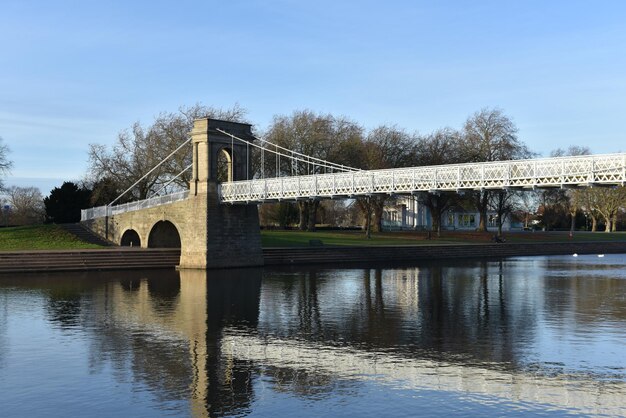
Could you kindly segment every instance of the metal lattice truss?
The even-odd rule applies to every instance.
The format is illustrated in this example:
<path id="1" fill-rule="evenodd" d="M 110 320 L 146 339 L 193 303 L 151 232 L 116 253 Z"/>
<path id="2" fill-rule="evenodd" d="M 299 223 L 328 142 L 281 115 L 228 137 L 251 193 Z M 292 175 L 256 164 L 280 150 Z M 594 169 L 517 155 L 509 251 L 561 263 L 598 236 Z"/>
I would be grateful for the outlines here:
<path id="1" fill-rule="evenodd" d="M 107 205 L 81 210 L 81 221 L 115 215 L 127 212 L 155 207 L 187 199 L 189 195 L 189 190 L 182 191 L 170 194 L 132 202 L 118 205 Z"/>
<path id="2" fill-rule="evenodd" d="M 621 185 L 626 184 L 626 153 L 617 154 L 536 159 L 419 167 L 337 173 L 260 179 L 222 183 L 220 191 L 221 201 L 227 203 L 259 203 L 271 201 L 362 196 L 381 194 L 408 194 L 420 192 L 435 192 L 498 189 L 523 189 L 565 187 L 583 187 Z"/>

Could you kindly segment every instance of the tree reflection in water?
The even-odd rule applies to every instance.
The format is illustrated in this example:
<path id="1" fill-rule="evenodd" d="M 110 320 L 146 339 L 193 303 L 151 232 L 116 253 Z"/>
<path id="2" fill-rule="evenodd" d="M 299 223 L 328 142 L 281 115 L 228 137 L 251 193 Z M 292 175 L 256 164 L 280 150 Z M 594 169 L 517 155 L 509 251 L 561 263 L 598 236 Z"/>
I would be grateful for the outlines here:
<path id="1" fill-rule="evenodd" d="M 615 273 L 619 263 L 599 270 L 582 264 L 573 267 L 564 260 L 535 258 L 453 263 L 424 263 L 419 267 L 393 268 L 329 269 L 321 268 L 214 270 L 148 271 L 39 276 L 0 281 L 0 298 L 8 293 L 3 289 L 22 288 L 45 295 L 44 311 L 50 324 L 63 330 L 79 329 L 89 334 L 89 370 L 95 374 L 112 367 L 116 379 L 147 388 L 164 410 L 184 403 L 195 416 L 241 415 L 253 411 L 260 386 L 279 393 L 315 400 L 356 393 L 370 359 L 382 361 L 392 359 L 391 367 L 418 372 L 423 364 L 441 365 L 468 374 L 491 369 L 507 379 L 525 381 L 523 375 L 532 369 L 532 376 L 555 374 L 541 360 L 552 355 L 552 347 L 541 346 L 539 335 L 556 320 L 556 327 L 582 327 L 605 320 L 623 322 L 626 317 L 626 303 L 616 295 L 626 294 L 625 272 Z M 6 344 L 3 335 L 8 315 L 0 309 L 0 369 Z M 589 362 L 581 350 L 563 373 L 577 372 L 577 363 Z M 623 369 L 611 375 L 597 366 L 595 371 L 605 378 L 624 381 Z M 611 389 L 622 394 L 623 381 Z M 573 318 L 574 325 L 563 323 L 563 318 Z M 586 274 L 591 270 L 596 276 L 591 280 Z"/>
<path id="2" fill-rule="evenodd" d="M 505 282 L 506 266 L 501 263 L 495 265 L 482 263 L 444 267 L 435 264 L 416 269 L 372 269 L 350 270 L 349 288 L 340 288 L 345 284 L 332 279 L 335 270 L 310 270 L 306 272 L 295 271 L 290 275 L 284 271 L 268 272 L 264 280 L 261 305 L 262 320 L 258 332 L 281 337 L 301 338 L 373 349 L 394 349 L 412 355 L 448 360 L 451 356 L 488 362 L 515 363 L 515 345 L 507 329 L 514 328 L 517 339 L 531 339 L 534 331 L 535 315 L 535 301 L 520 282 Z M 507 315 L 509 302 L 518 313 L 513 316 Z M 277 313 L 290 312 L 297 306 L 297 315 L 277 315 Z M 301 292 L 292 291 L 300 283 Z"/>

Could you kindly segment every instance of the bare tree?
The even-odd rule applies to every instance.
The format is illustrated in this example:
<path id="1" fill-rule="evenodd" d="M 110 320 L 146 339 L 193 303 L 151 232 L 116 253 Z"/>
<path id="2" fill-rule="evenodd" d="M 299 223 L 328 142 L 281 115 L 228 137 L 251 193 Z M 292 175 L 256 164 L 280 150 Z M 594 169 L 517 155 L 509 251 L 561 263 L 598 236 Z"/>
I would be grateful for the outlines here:
<path id="1" fill-rule="evenodd" d="M 329 114 L 317 114 L 309 110 L 300 110 L 288 115 L 275 116 L 271 125 L 265 134 L 264 139 L 274 144 L 305 155 L 339 164 L 353 165 L 354 161 L 349 158 L 356 158 L 360 154 L 352 149 L 362 142 L 362 128 L 355 123 L 344 118 L 333 116 Z M 264 154 L 263 165 L 259 165 L 259 172 L 261 176 L 283 175 L 297 175 L 318 174 L 328 172 L 328 168 L 319 163 L 302 161 L 294 163 L 291 159 L 278 157 L 274 154 L 268 152 Z M 319 200 L 298 201 L 299 215 L 299 229 L 314 231 Z M 272 151 L 271 145 L 267 150 Z"/>
<path id="2" fill-rule="evenodd" d="M 597 211 L 601 214 L 605 222 L 605 232 L 611 232 L 615 230 L 613 223 L 616 219 L 620 208 L 626 205 L 626 187 L 618 187 L 616 188 L 594 188 L 593 192 L 596 196 L 595 202 Z"/>
<path id="3" fill-rule="evenodd" d="M 489 194 L 490 196 L 489 207 L 496 212 L 496 217 L 497 235 L 502 237 L 502 230 L 503 224 L 513 211 L 515 208 L 515 194 L 507 190 L 497 190 Z"/>
<path id="4" fill-rule="evenodd" d="M 611 228 L 611 232 L 616 232 L 617 230 L 617 228 L 620 211 L 618 210 L 615 214 L 613 218 Z M 626 206 L 626 202 L 625 200 L 622 204 L 622 208 L 619 209 L 623 211 Z"/>
<path id="5" fill-rule="evenodd" d="M 530 190 L 528 191 L 523 191 L 515 193 L 515 198 L 516 202 L 515 205 L 523 214 L 524 227 L 525 229 L 529 228 L 529 224 L 531 215 L 532 214 L 536 213 L 539 203 L 539 195 L 537 191 Z"/>
<path id="6" fill-rule="evenodd" d="M 469 162 L 484 162 L 530 158 L 533 154 L 525 144 L 520 141 L 517 135 L 518 130 L 512 120 L 499 109 L 492 109 L 484 108 L 469 117 L 465 123 L 463 131 L 463 159 Z M 481 216 L 478 231 L 487 231 L 486 219 L 489 202 L 490 192 L 485 190 L 474 193 L 474 203 Z"/>
<path id="7" fill-rule="evenodd" d="M 45 218 L 45 209 L 42 195 L 38 188 L 32 187 L 18 187 L 14 186 L 7 189 L 8 203 L 10 207 L 10 223 L 13 225 L 27 225 L 43 223 Z"/>
<path id="8" fill-rule="evenodd" d="M 461 134 L 453 129 L 447 128 L 443 128 L 425 136 L 420 137 L 417 142 L 416 149 L 416 165 L 425 166 L 433 165 L 450 164 L 463 162 L 462 150 L 460 138 Z M 429 209 L 431 217 L 432 229 L 440 236 L 441 230 L 443 214 L 458 202 L 458 196 L 454 193 L 436 192 L 438 193 L 422 193 L 419 200 Z"/>
<path id="9" fill-rule="evenodd" d="M 186 141 L 189 137 L 189 133 L 192 129 L 194 120 L 202 118 L 210 118 L 244 123 L 248 123 L 246 117 L 247 111 L 238 105 L 225 109 L 204 106 L 199 104 L 179 108 L 178 112 L 172 113 L 160 113 L 151 127 L 152 134 L 157 138 L 156 142 L 162 147 L 164 156 L 168 155 Z M 175 154 L 170 158 L 164 167 L 162 176 L 164 181 L 169 181 L 173 179 L 172 183 L 184 188 L 188 187 L 192 175 L 191 170 L 186 170 L 192 162 L 191 146 L 189 148 Z"/>
<path id="10" fill-rule="evenodd" d="M 283 229 L 285 229 L 297 221 L 298 213 L 296 205 L 290 202 L 281 202 L 277 203 L 270 203 L 261 205 L 259 212 L 260 224 L 265 227 L 273 227 L 277 226 Z"/>
<path id="11" fill-rule="evenodd" d="M 587 193 L 586 189 L 575 189 L 565 190 L 561 189 L 559 190 L 548 190 L 544 193 L 559 193 L 564 195 L 564 197 L 560 199 L 565 205 L 570 218 L 570 236 L 574 234 L 577 213 L 582 207 L 585 199 L 583 195 Z M 551 157 L 575 156 L 586 155 L 590 155 L 591 151 L 590 148 L 583 146 L 571 146 L 566 150 L 559 148 L 551 152 Z"/>
<path id="12" fill-rule="evenodd" d="M 542 190 L 540 193 L 540 204 L 538 210 L 539 213 L 546 231 L 562 225 L 568 214 L 569 200 L 564 190 L 556 189 L 552 189 L 548 190 Z"/>
<path id="13" fill-rule="evenodd" d="M 616 230 L 617 216 L 620 209 L 626 206 L 626 189 L 623 187 L 609 188 L 597 187 L 589 188 L 577 189 L 567 191 L 568 204 L 571 221 L 570 231 L 573 231 L 575 224 L 575 216 L 578 210 L 583 210 L 586 216 L 591 217 L 592 223 L 591 231 L 596 233 L 598 226 L 598 221 L 604 218 L 605 226 L 605 232 L 611 232 Z M 588 147 L 570 146 L 567 150 L 557 149 L 551 153 L 552 156 L 577 155 L 588 155 L 592 153 Z"/>
<path id="14" fill-rule="evenodd" d="M 597 189 L 585 188 L 587 189 L 580 190 L 578 195 L 580 204 L 586 215 L 590 217 L 592 222 L 591 227 L 591 232 L 596 232 L 598 227 L 598 220 L 603 216 L 598 210 L 598 202 L 599 196 L 596 192 Z"/>
<path id="15" fill-rule="evenodd" d="M 3 140 L 0 136 L 0 192 L 4 189 L 3 181 L 3 176 L 9 173 L 12 166 L 12 162 L 8 159 L 8 155 L 10 151 L 8 147 L 3 144 Z"/>
<path id="16" fill-rule="evenodd" d="M 559 200 L 563 206 L 567 209 L 570 217 L 570 232 L 574 232 L 576 213 L 580 210 L 584 210 L 587 216 L 590 216 L 592 221 L 592 231 L 596 231 L 599 218 L 604 219 L 605 227 L 605 232 L 611 232 L 616 230 L 616 220 L 619 210 L 626 205 L 626 190 L 622 187 L 615 188 L 591 188 L 551 191 L 547 191 L 544 193 L 559 194 L 564 195 Z M 559 149 L 552 152 L 551 156 L 555 157 L 566 156 L 588 155 L 592 153 L 588 147 L 574 146 L 570 146 L 567 150 Z"/>
<path id="17" fill-rule="evenodd" d="M 396 126 L 382 125 L 370 131 L 364 143 L 364 168 L 371 170 L 406 167 L 417 165 L 417 137 Z M 367 197 L 358 198 L 357 203 L 365 217 L 366 235 L 370 236 L 370 226 L 374 232 L 382 232 L 382 220 L 385 205 L 393 200 L 392 196 L 379 195 Z"/>
<path id="18" fill-rule="evenodd" d="M 350 218 L 349 207 L 344 200 L 325 200 L 321 202 L 319 211 L 321 223 L 334 227 L 345 227 L 350 225 Z"/>
<path id="19" fill-rule="evenodd" d="M 152 124 L 146 127 L 137 122 L 129 129 L 121 131 L 113 148 L 98 144 L 91 144 L 89 152 L 89 170 L 92 183 L 106 178 L 116 183 L 118 189 L 125 190 L 140 179 L 172 152 L 185 143 L 193 126 L 194 119 L 206 117 L 235 121 L 244 121 L 246 111 L 238 106 L 225 110 L 197 104 L 189 107 L 181 107 L 177 113 L 161 113 Z M 129 199 L 145 199 L 171 181 L 180 187 L 187 187 L 191 173 L 183 172 L 191 163 L 191 146 L 182 149 L 163 165 L 138 183 L 130 193 Z"/>
<path id="20" fill-rule="evenodd" d="M 155 146 L 156 138 L 150 131 L 146 131 L 139 123 L 135 123 L 131 129 L 121 132 L 116 143 L 110 152 L 106 146 L 97 144 L 90 144 L 89 161 L 91 172 L 94 178 L 101 179 L 107 177 L 113 179 L 124 189 L 128 188 L 140 179 L 154 167 L 161 159 L 161 154 L 158 150 L 159 145 Z M 135 199 L 146 199 L 150 192 L 154 192 L 155 188 L 163 174 L 163 170 L 159 169 L 140 181 L 131 192 L 130 196 Z"/>

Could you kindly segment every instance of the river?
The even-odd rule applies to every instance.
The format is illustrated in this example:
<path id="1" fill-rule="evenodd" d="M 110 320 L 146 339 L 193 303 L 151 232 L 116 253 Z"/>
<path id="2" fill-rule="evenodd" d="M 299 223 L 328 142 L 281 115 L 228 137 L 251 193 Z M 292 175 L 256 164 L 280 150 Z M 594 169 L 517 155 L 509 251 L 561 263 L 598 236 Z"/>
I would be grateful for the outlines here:
<path id="1" fill-rule="evenodd" d="M 157 270 L 0 276 L 0 415 L 8 417 L 127 416 L 313 416 L 501 416 L 626 415 L 626 255 L 521 257 L 500 260 L 431 262 L 400 266 L 266 268 L 213 271 L 171 271 Z"/>

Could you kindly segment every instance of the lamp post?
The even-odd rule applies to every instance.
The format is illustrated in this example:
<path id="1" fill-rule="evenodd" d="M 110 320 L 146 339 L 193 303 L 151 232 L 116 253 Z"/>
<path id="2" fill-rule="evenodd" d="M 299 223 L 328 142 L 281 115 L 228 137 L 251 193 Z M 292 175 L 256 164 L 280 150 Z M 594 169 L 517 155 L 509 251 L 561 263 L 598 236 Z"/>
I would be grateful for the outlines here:
<path id="1" fill-rule="evenodd" d="M 5 227 L 8 227 L 9 217 L 10 210 L 10 206 L 8 205 L 4 205 L 3 208 L 3 212 L 5 224 Z"/>

